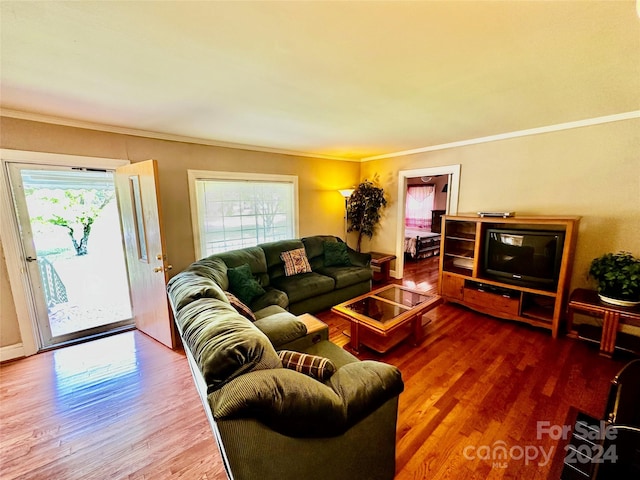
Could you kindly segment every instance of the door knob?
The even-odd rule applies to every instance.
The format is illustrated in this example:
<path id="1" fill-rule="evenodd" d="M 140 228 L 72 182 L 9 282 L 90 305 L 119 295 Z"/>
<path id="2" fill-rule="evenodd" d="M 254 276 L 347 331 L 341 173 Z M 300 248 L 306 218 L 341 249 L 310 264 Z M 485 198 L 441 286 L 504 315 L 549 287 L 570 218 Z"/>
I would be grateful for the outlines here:
<path id="1" fill-rule="evenodd" d="M 37 261 L 37 259 L 33 257 L 29 256 L 28 255 L 25 259 L 26 261 L 31 262 Z"/>

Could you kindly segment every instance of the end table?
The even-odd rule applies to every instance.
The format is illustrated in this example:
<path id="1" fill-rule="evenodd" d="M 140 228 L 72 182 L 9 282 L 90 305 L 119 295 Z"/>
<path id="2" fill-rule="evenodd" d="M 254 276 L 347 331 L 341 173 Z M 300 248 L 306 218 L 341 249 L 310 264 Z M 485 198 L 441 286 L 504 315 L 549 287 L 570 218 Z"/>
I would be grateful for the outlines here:
<path id="1" fill-rule="evenodd" d="M 640 307 L 624 307 L 606 303 L 601 301 L 598 296 L 596 291 L 587 289 L 578 288 L 572 292 L 568 305 L 567 328 L 569 337 L 578 338 L 578 334 L 573 328 L 573 316 L 574 312 L 581 312 L 593 316 L 603 318 L 603 324 L 602 335 L 600 341 L 600 355 L 610 358 L 614 351 L 619 325 L 627 323 L 640 326 Z"/>
<path id="2" fill-rule="evenodd" d="M 396 259 L 396 255 L 382 253 L 378 252 L 369 252 L 371 256 L 371 264 L 372 266 L 380 268 L 380 277 L 378 281 L 386 283 L 390 280 L 390 262 L 395 259 Z"/>

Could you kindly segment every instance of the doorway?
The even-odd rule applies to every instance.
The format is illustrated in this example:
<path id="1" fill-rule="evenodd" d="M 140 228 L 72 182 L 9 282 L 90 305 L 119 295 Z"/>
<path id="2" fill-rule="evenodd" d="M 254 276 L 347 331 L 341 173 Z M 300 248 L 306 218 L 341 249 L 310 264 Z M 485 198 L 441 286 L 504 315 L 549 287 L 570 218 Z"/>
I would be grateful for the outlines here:
<path id="1" fill-rule="evenodd" d="M 33 164 L 7 163 L 9 179 L 22 250 L 27 263 L 27 275 L 36 311 L 36 326 L 40 347 L 47 348 L 131 327 L 133 323 L 128 281 L 113 171 L 78 167 Z"/>
<path id="2" fill-rule="evenodd" d="M 448 165 L 450 166 L 432 167 L 412 170 L 398 171 L 398 190 L 397 233 L 395 278 L 402 278 L 404 270 L 406 230 L 405 222 L 408 185 L 411 179 L 418 179 L 419 183 L 432 184 L 436 185 L 440 193 L 446 195 L 444 201 L 433 205 L 436 209 L 438 218 L 434 219 L 432 215 L 429 221 L 429 230 L 437 229 L 442 214 L 457 214 L 459 184 L 460 180 L 460 165 Z M 434 232 L 437 236 L 440 232 Z M 434 181 L 437 177 L 439 182 Z M 428 243 L 425 248 L 429 248 Z"/>

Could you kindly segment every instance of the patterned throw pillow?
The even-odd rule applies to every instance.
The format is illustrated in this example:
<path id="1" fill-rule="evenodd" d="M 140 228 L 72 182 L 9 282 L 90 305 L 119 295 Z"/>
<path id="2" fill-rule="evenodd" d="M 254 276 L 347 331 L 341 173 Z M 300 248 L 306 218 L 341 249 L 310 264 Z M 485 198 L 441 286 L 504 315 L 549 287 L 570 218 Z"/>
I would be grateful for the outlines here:
<path id="1" fill-rule="evenodd" d="M 250 308 L 242 302 L 233 294 L 225 291 L 225 294 L 230 303 L 235 309 L 239 313 L 245 317 L 253 322 L 257 319 L 254 314 Z"/>
<path id="2" fill-rule="evenodd" d="M 277 353 L 282 362 L 283 367 L 300 372 L 322 382 L 326 381 L 335 373 L 336 369 L 335 365 L 328 359 L 323 357 L 287 350 L 282 350 Z"/>
<path id="3" fill-rule="evenodd" d="M 292 276 L 297 274 L 311 272 L 312 270 L 306 255 L 305 249 L 303 248 L 281 252 L 280 257 L 284 262 L 285 276 Z"/>

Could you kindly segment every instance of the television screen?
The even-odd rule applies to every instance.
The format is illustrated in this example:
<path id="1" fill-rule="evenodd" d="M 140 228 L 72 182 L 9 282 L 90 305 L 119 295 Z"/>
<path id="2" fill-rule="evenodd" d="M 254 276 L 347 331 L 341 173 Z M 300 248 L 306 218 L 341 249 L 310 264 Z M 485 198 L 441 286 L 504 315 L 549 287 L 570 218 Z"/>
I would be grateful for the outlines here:
<path id="1" fill-rule="evenodd" d="M 544 231 L 510 230 L 495 228 L 489 228 L 486 233 L 485 243 L 484 272 L 487 276 L 495 277 L 505 282 L 534 287 L 551 288 L 557 284 L 564 240 L 564 232 Z"/>

